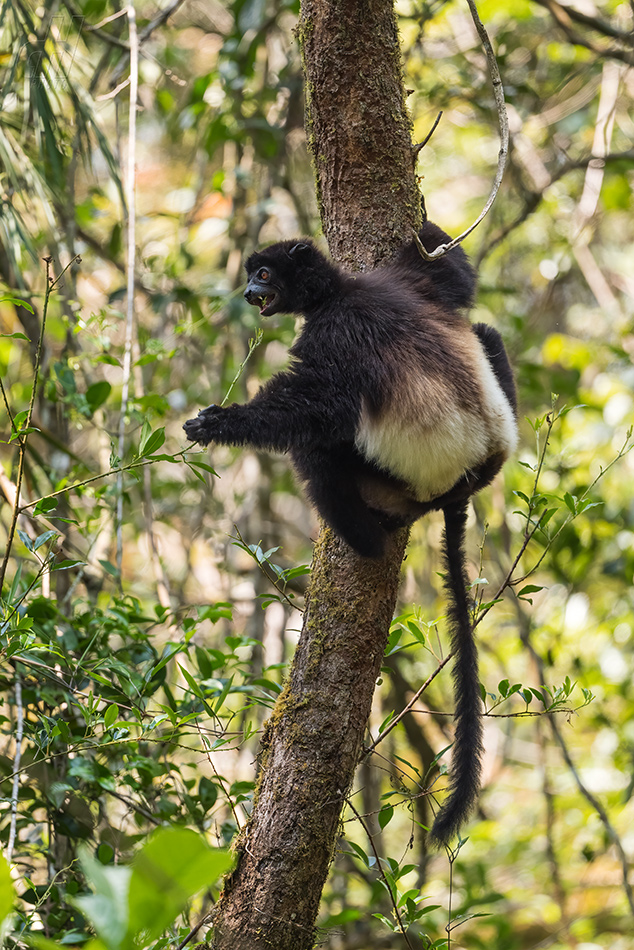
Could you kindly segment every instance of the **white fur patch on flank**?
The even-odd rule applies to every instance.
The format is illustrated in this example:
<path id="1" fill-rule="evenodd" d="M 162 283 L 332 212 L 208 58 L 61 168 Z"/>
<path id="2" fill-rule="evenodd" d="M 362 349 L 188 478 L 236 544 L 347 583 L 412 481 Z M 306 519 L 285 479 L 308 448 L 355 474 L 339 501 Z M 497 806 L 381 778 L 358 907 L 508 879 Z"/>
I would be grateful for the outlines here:
<path id="1" fill-rule="evenodd" d="M 475 369 L 478 376 L 483 398 L 483 402 L 488 419 L 490 437 L 492 441 L 493 451 L 502 451 L 507 458 L 515 451 L 518 441 L 518 431 L 514 412 L 505 395 L 486 355 L 480 345 Z"/>
<path id="2" fill-rule="evenodd" d="M 476 468 L 494 454 L 502 453 L 507 457 L 513 452 L 517 443 L 517 429 L 513 412 L 480 345 L 473 354 L 475 361 L 473 369 L 475 387 L 480 391 L 484 411 L 466 409 L 458 404 L 448 387 L 435 394 L 437 399 L 424 399 L 425 391 L 429 395 L 429 384 L 418 385 L 416 380 L 408 390 L 408 399 L 395 401 L 383 410 L 380 416 L 373 418 L 364 406 L 355 442 L 357 449 L 365 456 L 411 485 L 418 501 L 428 501 L 450 490 L 465 473 Z"/>

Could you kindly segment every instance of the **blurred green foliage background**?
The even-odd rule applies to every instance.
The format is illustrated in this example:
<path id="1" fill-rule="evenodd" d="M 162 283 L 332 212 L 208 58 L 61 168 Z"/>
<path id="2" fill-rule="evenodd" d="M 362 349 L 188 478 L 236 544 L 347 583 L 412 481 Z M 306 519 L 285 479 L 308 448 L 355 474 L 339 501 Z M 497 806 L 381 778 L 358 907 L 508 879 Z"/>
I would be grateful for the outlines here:
<path id="1" fill-rule="evenodd" d="M 81 844 L 105 867 L 126 862 L 157 825 L 187 826 L 217 846 L 228 846 L 249 812 L 259 737 L 297 639 L 315 521 L 283 458 L 228 448 L 186 452 L 181 425 L 201 407 L 224 399 L 256 336 L 257 313 L 242 300 L 242 257 L 257 245 L 301 234 L 319 235 L 319 218 L 304 133 L 301 63 L 293 31 L 299 11 L 295 0 L 187 0 L 160 11 L 144 0 L 136 5 L 141 48 L 136 146 L 136 272 L 131 384 L 123 454 L 119 448 L 126 301 L 124 168 L 128 149 L 128 24 L 109 0 L 5 1 L 0 11 L 0 555 L 6 549 L 0 620 L 0 785 L 0 839 L 9 853 L 18 898 L 7 941 L 13 947 L 34 933 L 70 945 L 83 945 L 92 933 L 80 899 L 88 884 L 76 857 Z M 634 901 L 627 874 L 634 850 L 634 615 L 633 399 L 634 149 L 632 6 L 616 0 L 564 7 L 554 0 L 484 0 L 479 9 L 495 44 L 509 109 L 512 151 L 494 210 L 465 244 L 480 272 L 475 318 L 499 327 L 516 369 L 522 421 L 522 448 L 492 488 L 476 500 L 470 531 L 470 571 L 481 606 L 489 603 L 531 533 L 510 589 L 478 626 L 487 709 L 485 783 L 480 812 L 450 871 L 446 855 L 428 855 L 421 826 L 429 821 L 435 756 L 450 743 L 451 681 L 445 672 L 361 769 L 355 799 L 385 865 L 382 877 L 364 830 L 348 812 L 320 918 L 320 945 L 336 950 L 406 946 L 394 926 L 387 886 L 397 894 L 413 947 L 444 946 L 450 892 L 453 914 L 476 915 L 453 933 L 452 946 L 521 950 L 535 947 L 632 950 Z M 497 122 L 484 57 L 466 7 L 443 0 L 404 0 L 397 5 L 415 142 L 423 139 L 442 109 L 440 125 L 420 154 L 418 169 L 429 217 L 455 236 L 476 217 L 489 191 L 498 149 Z M 431 515 L 413 529 L 385 672 L 372 715 L 372 734 L 408 701 L 446 649 L 439 563 L 440 519 Z M 284 362 L 296 329 L 293 318 L 267 323 L 230 396 L 243 401 Z M 208 890 L 160 937 L 145 935 L 148 947 L 178 946 L 210 904 Z M 46 318 L 31 426 L 24 428 L 35 376 L 36 351 L 46 305 Z M 23 510 L 10 536 L 21 452 Z"/>

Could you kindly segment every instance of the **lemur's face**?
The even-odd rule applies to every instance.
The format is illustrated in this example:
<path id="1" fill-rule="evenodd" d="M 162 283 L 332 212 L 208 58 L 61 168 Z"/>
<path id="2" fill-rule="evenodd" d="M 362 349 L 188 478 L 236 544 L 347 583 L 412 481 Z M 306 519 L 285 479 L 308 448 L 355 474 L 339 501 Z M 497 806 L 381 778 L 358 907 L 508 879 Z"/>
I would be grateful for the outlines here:
<path id="1" fill-rule="evenodd" d="M 248 281 L 244 296 L 248 303 L 258 306 L 263 317 L 268 317 L 280 312 L 289 313 L 300 313 L 305 302 L 305 284 L 311 275 L 314 256 L 319 254 L 311 243 L 288 241 L 271 246 L 263 251 L 253 253 L 245 263 Z"/>
<path id="2" fill-rule="evenodd" d="M 248 281 L 244 296 L 248 303 L 259 307 L 260 316 L 268 317 L 280 312 L 283 308 L 284 297 L 281 282 L 277 279 L 273 268 L 265 264 L 248 273 Z"/>

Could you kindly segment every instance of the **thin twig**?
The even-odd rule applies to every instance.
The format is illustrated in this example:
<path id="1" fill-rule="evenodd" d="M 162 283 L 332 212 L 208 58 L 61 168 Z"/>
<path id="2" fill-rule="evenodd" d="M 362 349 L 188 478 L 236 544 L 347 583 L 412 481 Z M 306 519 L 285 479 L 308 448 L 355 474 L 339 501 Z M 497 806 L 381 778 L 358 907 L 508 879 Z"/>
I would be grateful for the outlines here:
<path id="1" fill-rule="evenodd" d="M 389 883 L 384 872 L 381 860 L 376 849 L 372 835 L 367 825 L 358 811 L 348 796 L 346 802 L 357 818 L 364 830 L 367 836 L 374 855 L 377 867 L 387 889 L 399 927 L 409 950 L 413 950 L 401 917 L 396 901 Z"/>
<path id="2" fill-rule="evenodd" d="M 57 686 L 61 689 L 89 699 L 90 693 L 79 689 L 64 680 L 48 666 L 43 663 L 21 655 L 17 658 L 20 664 L 36 671 L 40 675 L 46 677 Z M 119 702 L 117 703 L 120 707 L 133 712 L 140 713 L 147 718 L 155 715 L 155 711 L 145 712 Z"/>
<path id="3" fill-rule="evenodd" d="M 50 273 L 52 258 L 45 258 L 46 268 L 46 288 L 39 336 L 36 354 L 31 395 L 24 427 L 25 433 L 18 438 L 18 469 L 16 479 L 16 493 L 11 522 L 7 537 L 5 555 L 0 566 L 0 590 L 2 589 L 17 525 L 18 517 L 21 511 L 19 502 L 24 469 L 28 437 L 38 385 L 49 300 L 54 289 L 70 266 L 81 259 L 79 255 L 75 255 L 62 270 L 57 278 L 53 278 Z"/>
<path id="4" fill-rule="evenodd" d="M 243 372 L 247 362 L 254 351 L 259 345 L 263 337 L 263 330 L 257 327 L 254 337 L 250 338 L 248 345 L 248 352 L 240 364 L 236 373 L 221 403 L 221 407 L 225 406 L 234 387 Z"/>
<path id="5" fill-rule="evenodd" d="M 427 135 L 422 142 L 413 147 L 413 155 L 416 160 L 420 152 L 426 145 L 429 141 L 433 135 L 438 125 L 443 114 L 442 109 L 438 114 L 430 130 Z"/>
<path id="6" fill-rule="evenodd" d="M 163 25 L 169 18 L 182 4 L 185 0 L 172 0 L 172 2 L 163 10 L 158 13 L 154 19 L 150 21 L 140 34 L 140 42 L 143 43 L 159 27 Z"/>
<path id="7" fill-rule="evenodd" d="M 558 3 L 553 3 L 552 0 L 535 0 L 538 4 L 549 9 L 554 6 L 564 10 L 567 18 L 584 25 L 595 31 L 612 38 L 620 40 L 628 45 L 632 45 L 634 41 L 634 35 L 630 32 L 621 30 L 614 26 L 608 21 L 584 13 L 569 5 L 563 6 Z"/>
<path id="8" fill-rule="evenodd" d="M 555 0 L 543 0 L 542 5 L 548 9 L 556 23 L 572 44 L 588 49 L 602 59 L 609 57 L 619 60 L 630 66 L 634 63 L 634 54 L 629 50 L 623 50 L 613 45 L 605 46 L 595 43 L 579 33 L 572 28 L 572 18 L 569 13 L 568 8 L 563 6 Z"/>
<path id="9" fill-rule="evenodd" d="M 553 406 L 553 410 L 546 415 L 547 428 L 545 441 L 539 453 L 531 497 L 527 510 L 525 531 L 522 544 L 507 573 L 490 602 L 489 606 L 480 611 L 473 624 L 474 629 L 487 614 L 492 606 L 511 583 L 515 570 L 534 535 L 539 528 L 545 514 L 545 511 L 533 525 L 531 519 L 534 509 L 534 500 L 537 494 L 538 485 L 553 427 L 558 417 Z"/>
<path id="10" fill-rule="evenodd" d="M 447 950 L 451 950 L 451 937 L 452 903 L 454 888 L 453 875 L 454 869 L 455 855 L 447 848 L 449 863 L 449 881 L 448 906 L 447 910 L 448 920 L 445 930 L 447 934 Z"/>
<path id="11" fill-rule="evenodd" d="M 95 97 L 97 102 L 100 102 L 110 100 L 116 98 L 120 92 L 131 84 L 130 76 L 108 92 Z"/>
<path id="12" fill-rule="evenodd" d="M 135 460 L 125 465 L 118 466 L 63 488 L 39 497 L 31 501 L 20 506 L 19 513 L 21 513 L 36 505 L 43 500 L 60 496 L 66 493 L 70 493 L 91 483 L 97 480 L 130 471 L 143 466 L 152 464 L 158 460 L 152 457 L 143 459 Z M 184 459 L 187 445 L 184 449 L 171 456 L 176 459 L 180 454 Z"/>
<path id="13" fill-rule="evenodd" d="M 566 743 L 559 729 L 559 725 L 553 716 L 550 720 L 551 728 L 561 750 L 564 760 L 570 771 L 580 792 L 595 811 L 615 846 L 621 862 L 623 887 L 632 913 L 634 916 L 634 893 L 629 882 L 629 875 L 630 863 L 622 845 L 621 840 L 610 820 L 608 815 L 603 806 L 584 784 L 572 760 Z"/>
<path id="14" fill-rule="evenodd" d="M 125 444 L 125 419 L 128 407 L 134 322 L 135 250 L 135 198 L 136 126 L 138 86 L 138 39 L 134 6 L 131 2 L 127 8 L 129 28 L 130 56 L 130 80 L 127 175 L 126 187 L 127 225 L 127 303 L 121 406 L 119 425 L 118 452 L 119 459 L 123 459 Z M 123 511 L 123 477 L 121 473 L 117 480 L 116 539 L 116 564 L 121 578 L 123 552 L 122 533 Z"/>
<path id="15" fill-rule="evenodd" d="M 16 427 L 6 391 L 2 382 L 2 378 L 0 376 L 0 393 L 2 394 L 3 400 L 8 417 L 11 425 L 12 431 L 16 432 Z"/>
<path id="16" fill-rule="evenodd" d="M 623 886 L 631 912 L 634 916 L 634 893 L 629 881 L 629 872 L 630 864 L 618 834 L 612 824 L 606 811 L 601 803 L 584 784 L 574 763 L 555 717 L 550 717 L 550 723 L 553 734 L 559 746 L 565 762 L 576 784 L 579 791 L 596 813 L 617 850 L 621 862 Z M 520 637 L 532 656 L 538 669 L 541 682 L 545 682 L 545 671 L 543 659 L 532 644 L 529 631 L 524 631 Z"/>
<path id="17" fill-rule="evenodd" d="M 413 707 L 420 697 L 444 667 L 453 657 L 455 653 L 451 652 L 439 662 L 438 666 L 418 690 L 413 697 L 395 719 L 392 720 L 389 724 L 371 745 L 364 749 L 364 755 L 370 754 L 386 737 Z"/>
<path id="18" fill-rule="evenodd" d="M 163 25 L 169 18 L 182 4 L 185 0 L 172 0 L 172 2 L 152 20 L 148 24 L 141 32 L 139 38 L 139 45 L 142 46 L 145 42 L 157 28 Z M 111 79 L 112 84 L 116 84 L 125 67 L 127 60 L 127 55 L 130 55 L 130 50 L 126 49 L 119 64 L 114 68 Z"/>
<path id="19" fill-rule="evenodd" d="M 177 946 L 176 950 L 182 950 L 196 935 L 205 923 L 209 921 L 211 917 L 211 913 L 206 913 L 201 919 L 182 941 Z"/>
<path id="20" fill-rule="evenodd" d="M 46 566 L 51 557 L 50 552 L 45 561 L 39 561 L 40 565 L 37 571 L 30 582 L 25 587 L 21 595 L 14 600 L 8 613 L 2 618 L 4 627 L 8 629 L 8 625 L 15 615 L 26 598 L 39 582 L 44 572 Z M 9 642 L 0 649 L 0 656 L 9 648 Z M 35 556 L 39 560 L 38 556 L 36 552 L 32 552 Z"/>
<path id="21" fill-rule="evenodd" d="M 499 244 L 503 241 L 536 210 L 544 198 L 546 188 L 537 192 L 531 191 L 527 193 L 524 207 L 508 224 L 501 228 L 479 252 L 476 262 L 476 269 L 487 255 Z M 619 151 L 600 157 L 591 154 L 577 160 L 568 160 L 551 174 L 549 184 L 553 184 L 572 171 L 584 168 L 591 164 L 599 165 L 599 167 L 621 161 L 634 161 L 634 149 Z"/>
<path id="22" fill-rule="evenodd" d="M 16 669 L 15 682 L 15 702 L 17 718 L 15 744 L 14 769 L 10 807 L 11 813 L 10 829 L 6 857 L 9 864 L 11 861 L 16 838 L 19 785 L 19 779 L 23 733 L 23 720 L 22 687 L 20 674 Z"/>
<path id="23" fill-rule="evenodd" d="M 552 882 L 562 914 L 565 918 L 566 912 L 566 891 L 563 885 L 560 867 L 555 842 L 555 828 L 556 814 L 555 795 L 551 786 L 549 773 L 548 748 L 541 721 L 537 728 L 537 738 L 541 758 L 542 778 L 542 793 L 545 803 L 546 843 L 546 853 L 550 865 Z"/>
<path id="24" fill-rule="evenodd" d="M 129 44 L 107 32 L 102 30 L 102 26 L 111 21 L 125 14 L 125 10 L 120 11 L 112 16 L 107 17 L 95 25 L 86 24 L 84 15 L 72 2 L 72 0 L 64 0 L 64 4 L 71 15 L 73 19 L 82 21 L 82 26 L 87 32 L 91 32 L 103 41 L 129 52 Z"/>
<path id="25" fill-rule="evenodd" d="M 106 748 L 130 745 L 140 739 L 145 743 L 149 743 L 157 745 L 169 743 L 171 747 L 199 755 L 201 754 L 200 746 L 193 747 L 177 741 L 174 737 L 176 733 L 172 730 L 171 734 L 166 734 L 154 737 L 146 734 L 133 738 L 129 737 L 83 744 L 79 742 L 59 752 L 48 752 L 39 758 L 35 758 L 28 764 L 20 767 L 19 773 L 25 772 L 36 767 L 41 763 L 64 757 L 68 757 L 69 753 L 98 752 Z M 237 742 L 236 746 L 224 745 L 219 751 L 226 753 L 238 752 L 243 744 L 243 736 L 241 732 L 233 735 Z M 5 780 L 13 780 L 14 772 L 5 776 Z M 184 733 L 183 738 L 195 735 L 194 732 Z M 228 795 L 226 786 L 222 785 L 223 792 Z M 127 725 L 140 725 L 129 720 Z M 221 778 L 216 771 L 217 778 Z"/>
<path id="26" fill-rule="evenodd" d="M 112 789 L 105 788 L 104 791 L 117 799 L 136 812 L 150 822 L 156 826 L 160 826 L 162 824 L 162 820 L 153 815 L 144 807 L 136 803 L 130 798 Z"/>
<path id="27" fill-rule="evenodd" d="M 284 587 L 279 586 L 280 577 L 272 570 L 272 564 L 267 557 L 261 561 L 255 555 L 250 546 L 243 537 L 236 524 L 234 524 L 234 528 L 237 540 L 241 545 L 249 550 L 251 557 L 255 560 L 258 567 L 264 576 L 278 592 L 291 608 L 298 611 L 303 615 L 304 609 L 300 607 L 290 598 L 285 589 L 286 583 L 284 581 Z M 266 571 L 268 566 L 271 571 Z"/>
<path id="28" fill-rule="evenodd" d="M 128 8 L 124 8 L 111 15 L 107 16 L 101 20 L 96 25 L 87 27 L 89 30 L 93 31 L 102 29 L 105 25 L 118 19 L 123 16 L 125 16 L 128 12 Z M 130 46 L 129 45 L 125 47 L 129 50 Z"/>
<path id="29" fill-rule="evenodd" d="M 152 486 L 151 469 L 147 466 L 142 469 L 143 485 L 143 511 L 151 563 L 154 575 L 158 600 L 162 607 L 170 609 L 171 603 L 168 578 L 161 561 L 155 527 L 152 494 Z M 137 396 L 144 396 L 144 385 L 142 369 L 140 362 L 141 353 L 138 340 L 136 339 L 133 346 L 133 375 Z"/>
<path id="30" fill-rule="evenodd" d="M 550 550 L 554 542 L 562 532 L 578 515 L 578 504 L 587 498 L 595 486 L 616 463 L 634 448 L 634 441 L 632 441 L 632 428 L 627 432 L 625 441 L 617 454 L 597 475 L 577 500 L 577 511 L 568 515 L 553 534 L 549 536 L 543 552 L 534 565 L 521 577 L 515 580 L 514 584 L 521 583 L 536 572 Z M 535 526 L 532 535 L 539 526 L 539 521 Z"/>
<path id="31" fill-rule="evenodd" d="M 467 0 L 473 21 L 483 46 L 490 75 L 500 128 L 500 145 L 496 175 L 489 197 L 483 209 L 473 224 L 457 237 L 446 244 L 442 244 L 430 252 L 423 246 L 417 233 L 414 233 L 414 239 L 420 253 L 424 260 L 429 261 L 437 260 L 449 251 L 460 244 L 480 223 L 489 211 L 497 195 L 503 176 L 509 149 L 509 126 L 502 82 L 496 58 L 489 38 L 485 28 L 479 16 L 474 0 Z"/>
<path id="32" fill-rule="evenodd" d="M 241 831 L 241 824 L 231 797 L 230 790 L 226 788 L 225 782 L 218 772 L 212 759 L 211 754 L 211 750 L 208 739 L 204 734 L 197 719 L 195 724 L 208 761 L 212 770 L 218 781 L 225 795 L 236 823 L 237 830 Z"/>

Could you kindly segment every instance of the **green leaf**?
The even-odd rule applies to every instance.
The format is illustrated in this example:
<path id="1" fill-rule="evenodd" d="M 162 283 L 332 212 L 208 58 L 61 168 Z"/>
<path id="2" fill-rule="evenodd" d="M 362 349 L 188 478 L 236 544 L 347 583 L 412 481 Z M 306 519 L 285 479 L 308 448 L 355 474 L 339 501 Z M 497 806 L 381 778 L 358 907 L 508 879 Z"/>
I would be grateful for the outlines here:
<path id="1" fill-rule="evenodd" d="M 526 585 L 519 591 L 517 596 L 522 599 L 525 595 L 538 592 L 544 589 L 544 586 L 532 585 Z"/>
<path id="2" fill-rule="evenodd" d="M 33 314 L 34 310 L 31 304 L 24 300 L 12 295 L 8 295 L 1 298 L 0 299 L 1 304 L 6 302 L 24 308 Z M 23 334 L 17 333 L 12 334 L 1 334 L 4 336 L 8 336 L 16 338 L 23 338 L 28 341 L 30 339 Z"/>
<path id="3" fill-rule="evenodd" d="M 383 830 L 393 817 L 394 811 L 394 807 L 391 805 L 384 805 L 381 809 L 378 814 L 378 819 L 379 825 L 381 830 Z"/>
<path id="4" fill-rule="evenodd" d="M 143 932 L 144 945 L 157 938 L 185 907 L 189 899 L 202 889 L 210 886 L 231 868 L 235 859 L 227 852 L 210 848 L 202 838 L 190 829 L 171 827 L 157 830 L 137 855 L 133 863 L 129 889 L 129 918 L 128 933 L 135 936 Z"/>
<path id="5" fill-rule="evenodd" d="M 117 705 L 113 703 L 114 704 L 109 705 L 105 712 L 104 717 L 104 728 L 107 730 L 111 728 L 116 721 L 119 715 L 119 710 Z"/>
<path id="6" fill-rule="evenodd" d="M 111 391 L 111 385 L 107 381 L 103 380 L 90 386 L 85 395 L 90 409 L 93 414 L 98 408 L 105 403 L 109 396 Z"/>
<path id="7" fill-rule="evenodd" d="M 34 426 L 33 426 L 23 428 L 16 432 L 14 431 L 10 437 L 9 442 L 12 442 L 26 435 L 37 432 L 41 431 L 40 429 Z"/>
<path id="8" fill-rule="evenodd" d="M 231 689 L 234 678 L 233 674 L 226 682 L 214 706 L 214 713 L 218 714 L 222 707 Z"/>
<path id="9" fill-rule="evenodd" d="M 2 931 L 2 924 L 9 916 L 12 910 L 15 897 L 9 866 L 4 856 L 0 852 L 0 934 Z"/>
<path id="10" fill-rule="evenodd" d="M 55 530 L 50 530 L 42 534 L 37 537 L 33 544 L 33 549 L 34 551 L 46 543 L 53 538 L 59 536 Z"/>
<path id="11" fill-rule="evenodd" d="M 85 564 L 86 562 L 81 560 L 67 559 L 63 559 L 52 564 L 50 568 L 51 571 L 59 571 L 68 570 L 75 567 Z"/>
<path id="12" fill-rule="evenodd" d="M 63 718 L 58 718 L 54 729 L 53 734 L 59 734 L 64 742 L 69 743 L 73 740 L 71 734 L 68 724 Z"/>
<path id="13" fill-rule="evenodd" d="M 150 430 L 149 424 L 146 421 L 143 426 L 139 451 L 139 455 L 146 457 L 154 453 L 162 446 L 165 441 L 165 429 L 162 427 L 154 431 Z"/>
<path id="14" fill-rule="evenodd" d="M 207 679 L 211 677 L 213 672 L 213 667 L 209 656 L 206 649 L 195 644 L 195 649 L 196 661 L 200 672 L 203 679 Z"/>
<path id="15" fill-rule="evenodd" d="M 188 458 L 188 463 L 190 466 L 194 466 L 208 472 L 213 475 L 217 475 L 216 471 L 212 466 L 207 463 L 193 458 L 190 455 Z"/>
<path id="16" fill-rule="evenodd" d="M 121 866 L 103 866 L 88 850 L 83 849 L 80 856 L 82 868 L 88 882 L 96 893 L 68 898 L 91 922 L 100 938 L 110 950 L 126 950 L 131 947 L 131 942 L 127 937 L 129 931 L 128 900 L 132 869 Z"/>
<path id="17" fill-rule="evenodd" d="M 395 710 L 391 710 L 380 725 L 378 731 L 381 735 L 385 729 L 395 716 Z"/>
<path id="18" fill-rule="evenodd" d="M 547 508 L 542 514 L 539 520 L 540 529 L 543 529 L 548 523 L 557 511 L 557 508 Z"/>
<path id="19" fill-rule="evenodd" d="M 218 786 L 208 778 L 204 776 L 200 779 L 199 786 L 199 799 L 204 811 L 208 811 L 216 802 L 218 795 Z"/>
<path id="20" fill-rule="evenodd" d="M 380 913 L 373 913 L 372 916 L 382 921 L 391 931 L 395 933 L 398 929 L 394 922 L 389 919 Z"/>
<path id="21" fill-rule="evenodd" d="M 408 620 L 407 623 L 407 627 L 410 632 L 420 644 L 424 646 L 426 643 L 426 639 L 425 635 L 418 624 L 414 621 Z"/>
<path id="22" fill-rule="evenodd" d="M 479 607 L 479 613 L 489 609 L 494 606 L 498 603 L 502 602 L 502 598 L 498 598 L 491 601 L 482 603 Z"/>
<path id="23" fill-rule="evenodd" d="M 33 514 L 45 514 L 53 510 L 57 507 L 59 501 L 59 497 L 47 497 L 38 502 L 33 509 Z"/>
<path id="24" fill-rule="evenodd" d="M 20 539 L 25 546 L 29 551 L 33 551 L 33 543 L 28 534 L 19 528 L 17 532 Z"/>
<path id="25" fill-rule="evenodd" d="M 177 664 L 190 688 L 198 698 L 203 699 L 205 698 L 198 684 L 191 674 L 180 664 Z"/>
<path id="26" fill-rule="evenodd" d="M 144 451 L 144 447 L 152 432 L 151 426 L 147 419 L 144 421 L 141 429 L 139 445 L 139 455 L 143 455 Z"/>
<path id="27" fill-rule="evenodd" d="M 191 467 L 187 461 L 186 463 L 187 465 L 190 470 L 198 480 L 202 482 L 202 484 L 206 486 L 205 478 L 204 477 L 201 472 L 197 471 L 196 469 Z"/>
<path id="28" fill-rule="evenodd" d="M 185 907 L 190 898 L 213 883 L 233 865 L 233 857 L 224 851 L 210 848 L 202 838 L 191 830 L 173 827 L 160 829 L 151 836 L 136 856 L 131 867 L 104 866 L 86 850 L 81 855 L 81 862 L 87 881 L 96 893 L 68 899 L 88 917 L 108 950 L 137 950 L 157 938 Z"/>
<path id="29" fill-rule="evenodd" d="M 56 942 L 37 933 L 25 934 L 23 938 L 28 946 L 36 948 L 36 950 L 61 950 L 61 944 Z M 94 939 L 86 946 L 87 950 L 105 950 L 103 943 L 98 940 Z M 63 935 L 67 936 L 68 934 Z"/>
<path id="30" fill-rule="evenodd" d="M 366 866 L 369 866 L 369 858 L 368 854 L 364 851 L 362 847 L 358 845 L 354 842 L 348 839 L 346 839 L 349 846 L 361 859 Z"/>
<path id="31" fill-rule="evenodd" d="M 116 567 L 107 560 L 99 559 L 99 562 L 105 571 L 111 576 L 118 578 L 119 573 Z"/>
<path id="32" fill-rule="evenodd" d="M 158 672 L 176 655 L 184 649 L 180 645 L 171 643 L 165 646 L 163 655 L 156 665 L 148 673 L 148 680 L 155 677 Z"/>

